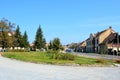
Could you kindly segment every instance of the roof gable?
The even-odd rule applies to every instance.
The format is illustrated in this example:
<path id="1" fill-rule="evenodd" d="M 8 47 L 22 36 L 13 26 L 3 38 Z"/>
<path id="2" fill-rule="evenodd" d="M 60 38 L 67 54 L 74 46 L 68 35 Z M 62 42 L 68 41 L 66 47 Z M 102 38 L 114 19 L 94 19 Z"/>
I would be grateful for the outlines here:
<path id="1" fill-rule="evenodd" d="M 102 34 L 109 30 L 112 32 L 110 33 L 115 33 L 115 31 L 111 28 L 113 27 L 110 27 L 107 29 L 97 33 L 96 36 L 97 37 L 101 36 Z"/>

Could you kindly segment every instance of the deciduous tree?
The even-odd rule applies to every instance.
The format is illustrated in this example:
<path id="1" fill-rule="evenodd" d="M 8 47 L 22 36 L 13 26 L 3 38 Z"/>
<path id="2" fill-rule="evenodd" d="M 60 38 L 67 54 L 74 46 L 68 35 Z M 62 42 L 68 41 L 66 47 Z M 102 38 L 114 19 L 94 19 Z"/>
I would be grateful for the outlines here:
<path id="1" fill-rule="evenodd" d="M 12 35 L 13 37 L 12 32 L 12 28 L 14 28 L 14 24 L 7 20 L 8 19 L 3 18 L 0 22 L 0 43 L 2 48 L 12 47 Z M 9 36 L 9 34 L 10 34 L 10 35 Z M 11 40 L 11 41 L 10 42 L 10 40 Z"/>
<path id="2" fill-rule="evenodd" d="M 62 47 L 61 43 L 59 38 L 54 38 L 54 40 L 52 42 L 52 49 L 56 51 L 60 50 Z"/>

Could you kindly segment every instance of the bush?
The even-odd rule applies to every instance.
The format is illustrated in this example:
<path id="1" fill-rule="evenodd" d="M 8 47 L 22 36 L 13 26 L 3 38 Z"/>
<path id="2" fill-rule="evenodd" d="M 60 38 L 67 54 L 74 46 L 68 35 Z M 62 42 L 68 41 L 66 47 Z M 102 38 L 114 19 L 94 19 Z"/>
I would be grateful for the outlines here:
<path id="1" fill-rule="evenodd" d="M 49 50 L 47 50 L 47 53 L 55 54 L 59 53 L 59 51 Z"/>
<path id="2" fill-rule="evenodd" d="M 98 63 L 100 63 L 104 64 L 105 62 L 105 60 L 103 59 L 96 59 L 97 64 Z"/>
<path id="3" fill-rule="evenodd" d="M 14 49 L 12 50 L 7 51 L 10 52 L 27 52 L 27 50 L 19 49 L 15 49 L 17 50 Z"/>
<path id="4" fill-rule="evenodd" d="M 56 53 L 52 54 L 51 58 L 53 59 L 60 60 L 75 60 L 75 57 L 77 56 L 70 54 L 59 53 L 55 54 Z"/>
<path id="5" fill-rule="evenodd" d="M 117 63 L 120 63 L 120 59 L 118 59 L 114 61 Z"/>

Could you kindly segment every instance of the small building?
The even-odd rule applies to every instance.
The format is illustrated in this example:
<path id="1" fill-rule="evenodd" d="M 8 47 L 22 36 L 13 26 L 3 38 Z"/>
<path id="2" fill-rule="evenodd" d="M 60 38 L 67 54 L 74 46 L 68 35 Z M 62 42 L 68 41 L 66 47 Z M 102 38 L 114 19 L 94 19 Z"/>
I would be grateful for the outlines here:
<path id="1" fill-rule="evenodd" d="M 78 52 L 86 52 L 86 41 L 82 41 L 84 42 L 78 43 L 78 45 L 76 47 L 75 51 Z"/>

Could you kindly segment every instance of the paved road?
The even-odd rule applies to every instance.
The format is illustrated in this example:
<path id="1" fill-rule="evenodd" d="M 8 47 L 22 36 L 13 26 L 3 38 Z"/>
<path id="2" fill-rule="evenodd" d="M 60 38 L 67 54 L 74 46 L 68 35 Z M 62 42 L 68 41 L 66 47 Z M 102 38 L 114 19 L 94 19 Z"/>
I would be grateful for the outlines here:
<path id="1" fill-rule="evenodd" d="M 94 58 L 98 58 L 111 59 L 120 59 L 120 56 L 110 55 L 101 54 L 103 55 L 99 54 L 93 53 L 75 53 L 78 55 L 88 57 Z"/>
<path id="2" fill-rule="evenodd" d="M 80 67 L 64 66 L 47 65 L 39 64 L 29 63 L 13 60 L 6 58 L 4 58 L 0 56 L 0 80 L 120 80 L 120 67 Z"/>

